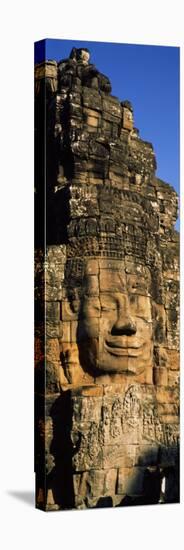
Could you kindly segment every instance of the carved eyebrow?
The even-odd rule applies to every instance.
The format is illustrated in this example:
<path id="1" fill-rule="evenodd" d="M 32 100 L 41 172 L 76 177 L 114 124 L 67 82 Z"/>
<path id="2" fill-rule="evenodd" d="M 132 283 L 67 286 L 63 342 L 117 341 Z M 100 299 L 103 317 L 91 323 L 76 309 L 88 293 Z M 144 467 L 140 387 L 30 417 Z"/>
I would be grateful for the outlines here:
<path id="1" fill-rule="evenodd" d="M 116 301 L 116 297 L 114 295 L 107 292 L 104 292 L 104 293 L 100 295 L 100 301 L 101 309 L 103 309 L 105 307 L 110 307 L 116 308 L 117 306 Z"/>
<path id="2" fill-rule="evenodd" d="M 123 292 L 117 292 L 117 291 L 112 293 L 112 289 L 111 292 L 103 292 L 103 295 L 102 292 L 99 298 L 100 298 L 100 302 L 103 307 L 103 301 L 106 305 L 106 303 L 116 305 L 114 306 L 119 307 L 119 300 L 120 296 L 123 297 L 125 296 L 125 293 Z"/>
<path id="3" fill-rule="evenodd" d="M 133 281 L 131 278 L 128 278 L 127 281 L 127 287 L 142 288 L 148 290 L 149 286 L 146 280 L 142 277 L 135 277 Z"/>
<path id="4" fill-rule="evenodd" d="M 114 292 L 112 295 L 112 288 L 111 290 L 107 291 L 109 290 L 106 290 L 100 293 L 100 301 L 104 298 L 109 298 L 112 302 L 112 300 L 115 301 Z"/>
<path id="5" fill-rule="evenodd" d="M 122 278 L 117 278 L 116 280 L 108 281 L 107 279 L 107 283 L 106 288 L 101 291 L 100 294 L 105 293 L 111 293 L 112 295 L 115 293 L 121 292 L 127 289 L 126 280 Z"/>

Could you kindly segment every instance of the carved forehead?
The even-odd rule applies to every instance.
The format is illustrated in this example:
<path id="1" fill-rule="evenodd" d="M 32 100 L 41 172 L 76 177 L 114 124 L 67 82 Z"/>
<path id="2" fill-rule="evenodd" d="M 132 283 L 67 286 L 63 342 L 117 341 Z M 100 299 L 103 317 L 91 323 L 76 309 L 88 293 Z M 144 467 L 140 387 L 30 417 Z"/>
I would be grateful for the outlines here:
<path id="1" fill-rule="evenodd" d="M 129 275 L 132 275 L 140 277 L 144 277 L 149 280 L 151 280 L 151 273 L 148 267 L 138 262 L 132 257 L 125 257 L 125 259 L 123 260 L 104 258 L 91 258 L 84 261 L 84 275 L 93 275 L 103 273 L 103 271 L 112 275 L 112 277 L 117 277 Z"/>
<path id="2" fill-rule="evenodd" d="M 88 289 L 88 290 L 94 286 L 99 289 L 99 292 L 123 292 L 127 286 L 130 287 L 132 286 L 134 290 L 139 289 L 143 292 L 149 289 L 151 278 L 150 270 L 145 266 L 135 263 L 133 260 L 128 262 L 116 260 L 98 258 L 100 259 L 90 259 L 85 262 L 84 271 L 83 288 Z"/>
<path id="3" fill-rule="evenodd" d="M 147 266 L 140 263 L 134 258 L 129 256 L 124 258 L 123 260 L 113 259 L 109 258 L 93 257 L 87 259 L 81 258 L 73 258 L 67 261 L 65 269 L 65 279 L 68 279 L 69 284 L 73 279 L 80 280 L 89 275 L 95 275 L 99 276 L 103 272 L 107 273 L 111 273 L 113 278 L 115 275 L 115 273 L 120 275 L 133 275 L 139 277 L 143 277 L 149 281 L 151 280 L 151 274 L 150 270 Z"/>

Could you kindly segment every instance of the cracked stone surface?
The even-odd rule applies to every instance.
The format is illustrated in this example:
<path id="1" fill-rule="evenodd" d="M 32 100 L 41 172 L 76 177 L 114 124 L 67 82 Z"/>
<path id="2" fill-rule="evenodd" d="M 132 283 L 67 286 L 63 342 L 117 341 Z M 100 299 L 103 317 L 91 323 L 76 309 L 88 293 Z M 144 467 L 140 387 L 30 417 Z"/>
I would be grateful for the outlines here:
<path id="1" fill-rule="evenodd" d="M 35 126 L 36 134 L 35 177 L 36 198 L 35 207 L 36 230 L 35 269 L 35 374 L 37 506 L 47 510 L 156 503 L 161 499 L 165 502 L 179 501 L 179 240 L 175 225 L 178 209 L 178 198 L 173 186 L 155 177 L 156 159 L 152 144 L 142 140 L 134 124 L 133 108 L 130 102 L 111 95 L 111 82 L 90 62 L 90 52 L 73 48 L 69 58 L 59 62 L 47 61 L 35 67 Z M 44 224 L 44 138 L 43 109 L 46 100 L 46 228 Z M 165 494 L 161 496 L 161 479 L 166 478 Z"/>

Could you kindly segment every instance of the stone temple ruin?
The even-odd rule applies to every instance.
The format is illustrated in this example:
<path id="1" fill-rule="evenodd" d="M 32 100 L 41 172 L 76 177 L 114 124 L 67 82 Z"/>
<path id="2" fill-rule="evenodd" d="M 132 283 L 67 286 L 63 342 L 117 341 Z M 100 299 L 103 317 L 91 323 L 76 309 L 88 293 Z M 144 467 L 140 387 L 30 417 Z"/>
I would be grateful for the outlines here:
<path id="1" fill-rule="evenodd" d="M 179 501 L 179 335 L 178 318 L 179 301 L 178 232 L 173 228 L 177 218 L 178 200 L 175 190 L 168 184 L 155 177 L 156 162 L 152 144 L 142 140 L 134 125 L 132 104 L 111 95 L 111 83 L 90 61 L 89 50 L 73 48 L 69 58 L 59 61 L 48 61 L 35 66 L 35 225 L 35 444 L 36 506 L 44 510 L 77 509 Z"/>

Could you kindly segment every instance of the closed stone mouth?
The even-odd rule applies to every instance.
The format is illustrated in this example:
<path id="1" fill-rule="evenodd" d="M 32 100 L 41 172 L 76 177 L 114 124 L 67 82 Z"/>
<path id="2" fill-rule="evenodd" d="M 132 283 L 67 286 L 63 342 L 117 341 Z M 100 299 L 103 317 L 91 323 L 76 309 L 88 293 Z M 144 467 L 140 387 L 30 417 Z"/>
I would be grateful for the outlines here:
<path id="1" fill-rule="evenodd" d="M 131 357 L 137 357 L 140 353 L 140 352 L 143 348 L 143 343 L 131 345 L 124 344 L 118 340 L 116 341 L 107 341 L 106 339 L 104 346 L 105 350 L 112 354 L 117 355 L 119 355 Z"/>
<path id="2" fill-rule="evenodd" d="M 140 349 L 143 345 L 143 343 L 141 342 L 137 344 L 133 344 L 131 343 L 130 345 L 126 343 L 126 344 L 119 340 L 113 339 L 112 341 L 108 340 L 105 341 L 106 345 L 109 347 L 115 348 L 128 349 Z"/>

